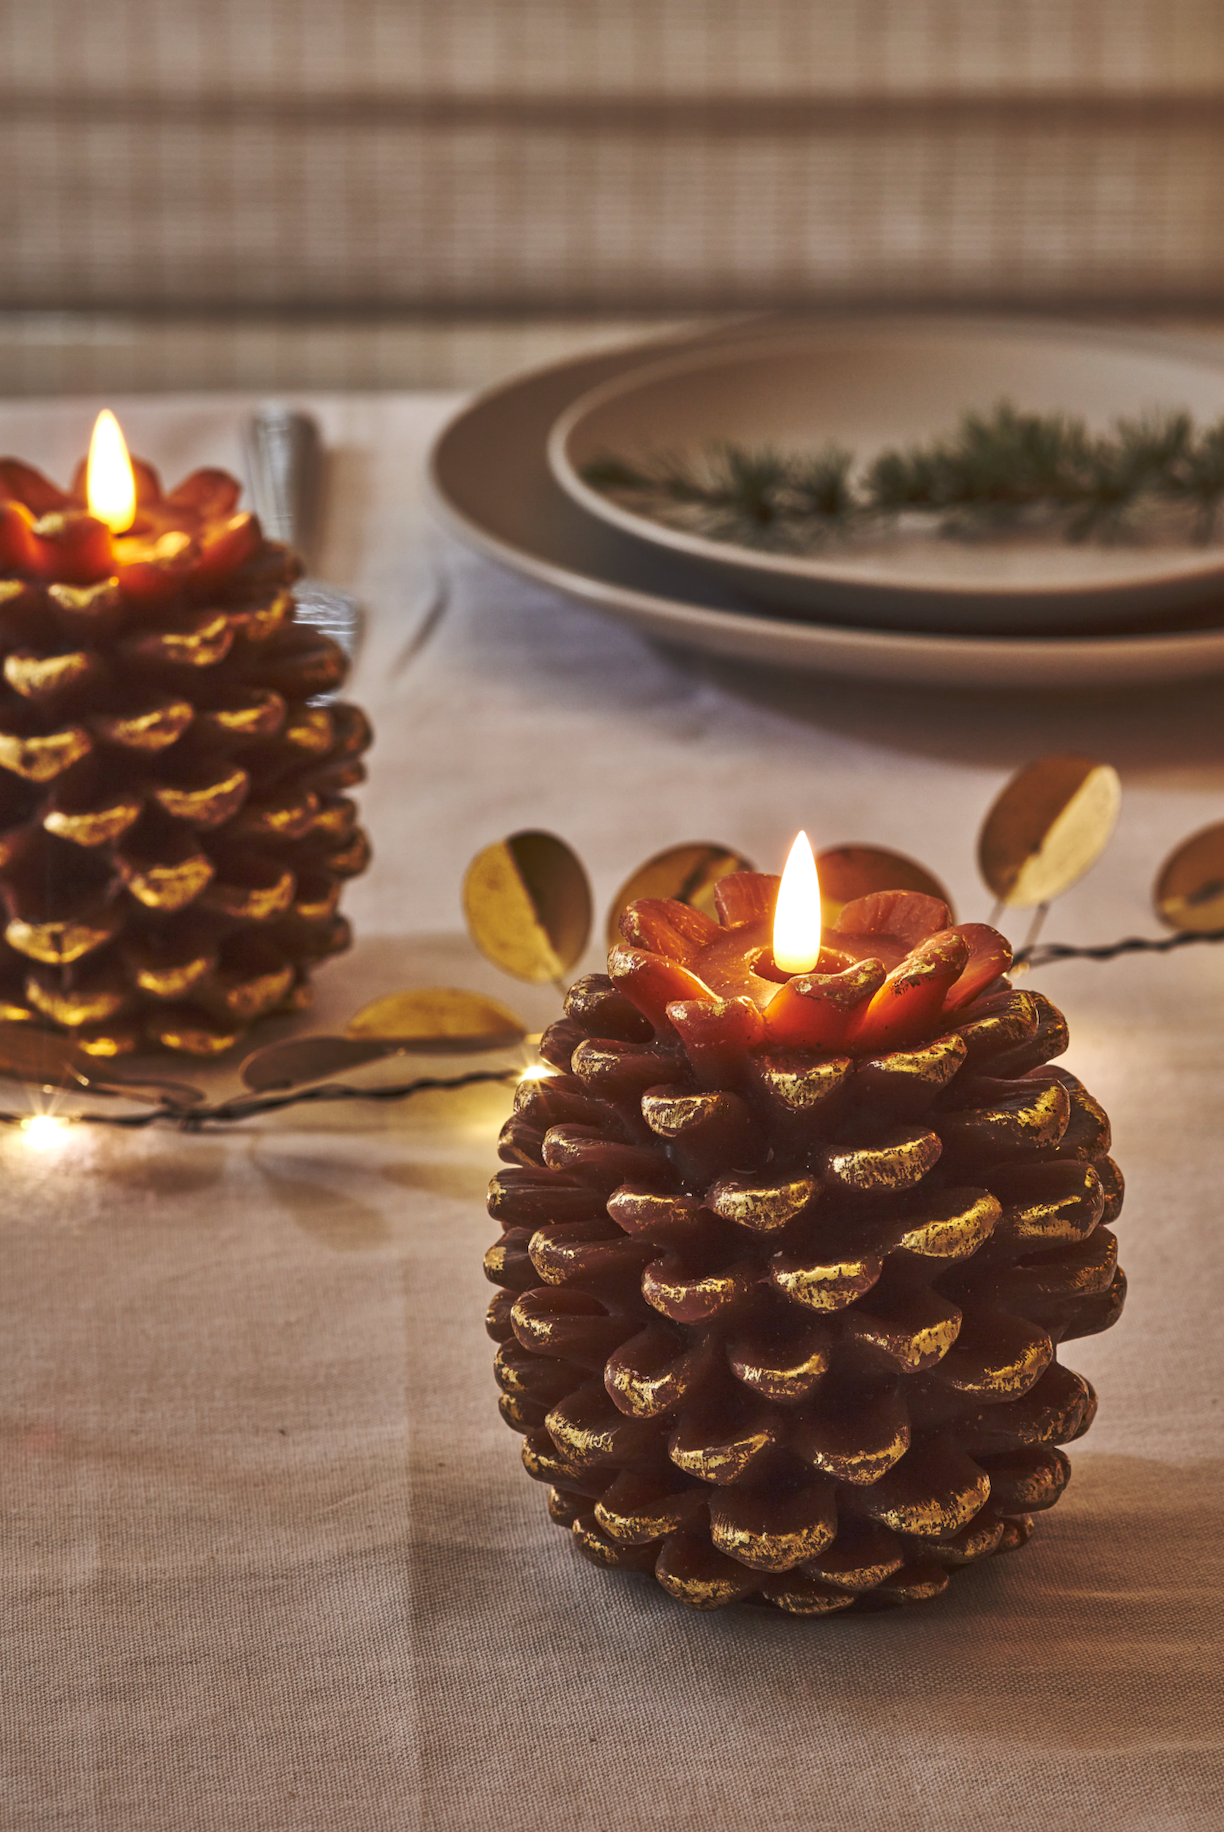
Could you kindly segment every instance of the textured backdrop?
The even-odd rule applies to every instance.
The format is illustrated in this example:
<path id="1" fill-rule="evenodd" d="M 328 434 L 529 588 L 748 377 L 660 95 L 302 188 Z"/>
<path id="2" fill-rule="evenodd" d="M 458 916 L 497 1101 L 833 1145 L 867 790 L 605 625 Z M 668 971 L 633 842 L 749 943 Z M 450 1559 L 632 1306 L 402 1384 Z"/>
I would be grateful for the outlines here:
<path id="1" fill-rule="evenodd" d="M 858 298 L 1200 302 L 1218 298 L 1224 271 L 1224 10 L 1213 0 L 503 0 L 39 0 L 5 0 L 0 13 L 0 152 L 5 170 L 0 308 L 279 311 L 673 310 Z"/>

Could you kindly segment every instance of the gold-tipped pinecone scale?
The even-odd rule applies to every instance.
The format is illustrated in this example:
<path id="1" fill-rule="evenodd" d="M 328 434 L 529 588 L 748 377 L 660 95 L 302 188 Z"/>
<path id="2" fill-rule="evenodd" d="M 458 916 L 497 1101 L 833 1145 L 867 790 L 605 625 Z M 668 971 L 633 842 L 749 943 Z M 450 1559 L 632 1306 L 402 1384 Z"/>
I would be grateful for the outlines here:
<path id="1" fill-rule="evenodd" d="M 676 961 L 676 905 L 636 905 L 624 921 L 631 948 L 613 949 L 612 974 L 578 981 L 541 1048 L 556 1074 L 520 1085 L 488 1206 L 505 1231 L 486 1259 L 503 1416 L 523 1437 L 526 1469 L 549 1486 L 549 1512 L 594 1563 L 650 1573 L 680 1602 L 706 1609 L 748 1599 L 805 1615 L 923 1600 L 942 1591 L 954 1569 L 1021 1544 L 1069 1479 L 1064 1446 L 1089 1428 L 1096 1402 L 1089 1384 L 1058 1361 L 1059 1344 L 1111 1326 L 1126 1292 L 1110 1227 L 1123 1199 L 1104 1112 L 1072 1074 L 1049 1064 L 1068 1044 L 1065 1022 L 1045 997 L 995 978 L 957 1006 L 949 1000 L 899 1046 L 779 1047 L 768 1038 L 720 1057 L 684 1002 L 660 1004 L 667 973 L 700 973 L 699 950 L 718 938 L 717 926 L 686 911 L 689 963 Z M 755 902 L 728 880 L 724 928 Z M 948 958 L 949 934 L 936 934 L 907 959 Z"/>
<path id="2" fill-rule="evenodd" d="M 333 641 L 296 621 L 293 587 L 301 568 L 290 550 L 263 539 L 253 517 L 235 514 L 239 485 L 219 472 L 197 473 L 167 499 L 148 466 L 136 466 L 148 536 L 114 542 L 108 575 L 67 584 L 55 577 L 58 540 L 69 563 L 84 540 L 97 550 L 102 531 L 63 493 L 48 513 L 48 482 L 9 461 L 0 466 L 5 521 L 0 529 L 0 590 L 0 1018 L 64 1029 L 88 1052 L 104 1056 L 157 1046 L 208 1056 L 228 1048 L 257 1017 L 309 1003 L 311 967 L 349 944 L 349 928 L 336 909 L 343 882 L 365 868 L 370 852 L 348 791 L 363 778 L 369 727 L 357 707 L 319 698 L 334 692 L 347 673 L 347 658 Z M 202 536 L 156 532 L 163 521 L 198 514 Z"/>

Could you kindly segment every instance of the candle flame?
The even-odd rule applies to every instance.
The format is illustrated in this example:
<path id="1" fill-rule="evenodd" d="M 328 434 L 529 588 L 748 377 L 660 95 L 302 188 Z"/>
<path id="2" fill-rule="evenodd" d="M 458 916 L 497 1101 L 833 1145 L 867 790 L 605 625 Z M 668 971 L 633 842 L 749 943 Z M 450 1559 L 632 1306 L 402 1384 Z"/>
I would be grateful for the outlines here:
<path id="1" fill-rule="evenodd" d="M 131 528 L 136 516 L 136 496 L 135 479 L 126 444 L 117 419 L 109 409 L 98 414 L 93 431 L 86 470 L 86 494 L 89 513 L 108 527 L 112 534 L 121 534 Z"/>
<path id="2" fill-rule="evenodd" d="M 821 900 L 815 860 L 806 833 L 801 831 L 794 841 L 782 877 L 776 902 L 773 935 L 773 957 L 775 966 L 785 974 L 809 973 L 817 964 L 821 943 Z"/>

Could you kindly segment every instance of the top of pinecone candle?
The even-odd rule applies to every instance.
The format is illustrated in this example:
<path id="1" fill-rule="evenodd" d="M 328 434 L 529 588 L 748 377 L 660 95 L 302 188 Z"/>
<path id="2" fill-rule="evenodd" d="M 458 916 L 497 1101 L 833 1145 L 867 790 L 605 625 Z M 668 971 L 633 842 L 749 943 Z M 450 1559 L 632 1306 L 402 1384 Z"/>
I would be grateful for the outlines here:
<path id="1" fill-rule="evenodd" d="M 141 459 L 130 460 L 135 482 L 136 510 L 132 526 L 117 535 L 87 509 L 84 463 L 66 492 L 28 465 L 12 458 L 0 460 L 0 572 L 32 581 L 82 587 L 113 579 L 122 593 L 141 599 L 168 600 L 205 593 L 248 561 L 265 545 L 256 516 L 237 509 L 242 487 L 229 473 L 213 468 L 197 470 L 167 494 L 155 470 Z"/>
<path id="2" fill-rule="evenodd" d="M 66 1028 L 83 1047 L 103 1056 L 152 1045 L 211 1055 L 228 1047 L 259 1015 L 307 1003 L 310 966 L 348 944 L 348 928 L 336 909 L 342 880 L 365 868 L 369 849 L 344 790 L 361 780 L 369 727 L 355 706 L 318 702 L 343 682 L 348 663 L 338 644 L 297 620 L 293 588 L 302 568 L 288 547 L 264 539 L 256 516 L 238 509 L 241 485 L 220 469 L 198 470 L 167 493 L 151 466 L 134 459 L 135 515 L 119 534 L 86 508 L 84 466 L 67 492 L 17 460 L 0 465 L 0 885 L 6 919 L 0 949 L 0 1018 Z"/>
<path id="3" fill-rule="evenodd" d="M 696 1042 L 711 1023 L 730 1019 L 735 1006 L 741 1049 L 765 1046 L 846 1049 L 853 1057 L 908 1045 L 933 1032 L 1005 974 L 1012 956 L 1005 937 L 985 924 L 951 925 L 948 908 L 932 896 L 906 891 L 878 892 L 844 905 L 836 928 L 824 934 L 814 969 L 808 974 L 786 974 L 773 965 L 771 928 L 779 878 L 745 871 L 721 880 L 715 892 L 720 923 L 681 903 L 648 898 L 631 905 L 620 922 L 625 942 L 610 951 L 608 974 L 645 1017 Z"/>
<path id="4" fill-rule="evenodd" d="M 540 1050 L 558 1074 L 520 1087 L 489 1204 L 505 1231 L 486 1259 L 503 1415 L 523 1436 L 527 1471 L 552 1485 L 550 1512 L 595 1563 L 650 1572 L 677 1600 L 701 1609 L 752 1598 L 801 1615 L 919 1600 L 938 1594 L 952 1569 L 1023 1543 L 1035 1511 L 1055 1504 L 1070 1474 L 1061 1446 L 1088 1429 L 1096 1404 L 1089 1384 L 1057 1362 L 1058 1344 L 1111 1326 L 1126 1292 L 1109 1226 L 1123 1199 L 1104 1112 L 1072 1074 L 1047 1064 L 1068 1045 L 1063 1018 L 1041 994 L 1009 986 L 1007 941 L 985 924 L 952 925 L 944 904 L 920 893 L 884 892 L 847 904 L 809 974 L 784 975 L 774 963 L 771 930 L 778 879 L 742 872 L 717 885 L 718 922 L 680 903 L 644 899 L 628 908 L 607 971 L 576 982 Z"/>

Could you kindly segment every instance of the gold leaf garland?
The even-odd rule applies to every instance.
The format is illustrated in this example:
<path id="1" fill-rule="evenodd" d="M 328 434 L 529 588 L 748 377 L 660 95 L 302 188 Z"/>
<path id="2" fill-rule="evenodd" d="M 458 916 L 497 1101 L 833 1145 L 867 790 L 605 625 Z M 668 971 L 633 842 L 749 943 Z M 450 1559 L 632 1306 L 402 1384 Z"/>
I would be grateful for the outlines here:
<path id="1" fill-rule="evenodd" d="M 487 995 L 457 988 L 424 987 L 390 991 L 355 1013 L 342 1035 L 309 1033 L 264 1046 L 244 1059 L 239 1073 L 248 1092 L 210 1105 L 199 1090 L 177 1082 L 119 1074 L 59 1036 L 25 1023 L 0 1022 L 0 1078 L 50 1090 L 72 1090 L 146 1105 L 145 1113 L 65 1115 L 69 1119 L 131 1128 L 164 1121 L 189 1130 L 239 1122 L 297 1104 L 356 1100 L 393 1102 L 423 1091 L 518 1080 L 523 1075 L 527 1025 L 512 1009 Z M 982 876 L 1001 908 L 1037 907 L 1038 925 L 1052 899 L 1068 890 L 1101 856 L 1117 819 L 1121 787 L 1111 766 L 1086 758 L 1055 755 L 1018 770 L 989 809 L 977 845 Z M 591 925 L 591 888 L 581 861 L 563 839 L 527 829 L 482 849 L 464 877 L 463 900 L 470 936 L 482 953 L 502 970 L 534 983 L 561 982 L 585 953 Z M 1192 835 L 1176 847 L 1162 866 L 1153 889 L 1157 915 L 1174 932 L 1164 938 L 1134 937 L 1096 946 L 1037 945 L 1033 933 L 1014 958 L 1018 969 L 1069 959 L 1105 961 L 1133 952 L 1169 952 L 1191 943 L 1224 941 L 1224 826 L 1224 821 Z M 741 852 L 717 842 L 686 842 L 652 855 L 620 886 L 608 914 L 609 931 L 628 901 L 661 894 L 701 909 L 720 877 L 749 867 Z M 884 847 L 846 843 L 818 854 L 826 921 L 852 898 L 887 889 L 919 890 L 949 904 L 947 891 L 923 864 Z M 515 1061 L 450 1077 L 421 1077 L 404 1084 L 358 1087 L 330 1082 L 334 1074 L 392 1056 L 508 1053 Z M 29 1114 L 0 1113 L 0 1125 L 27 1125 Z"/>

